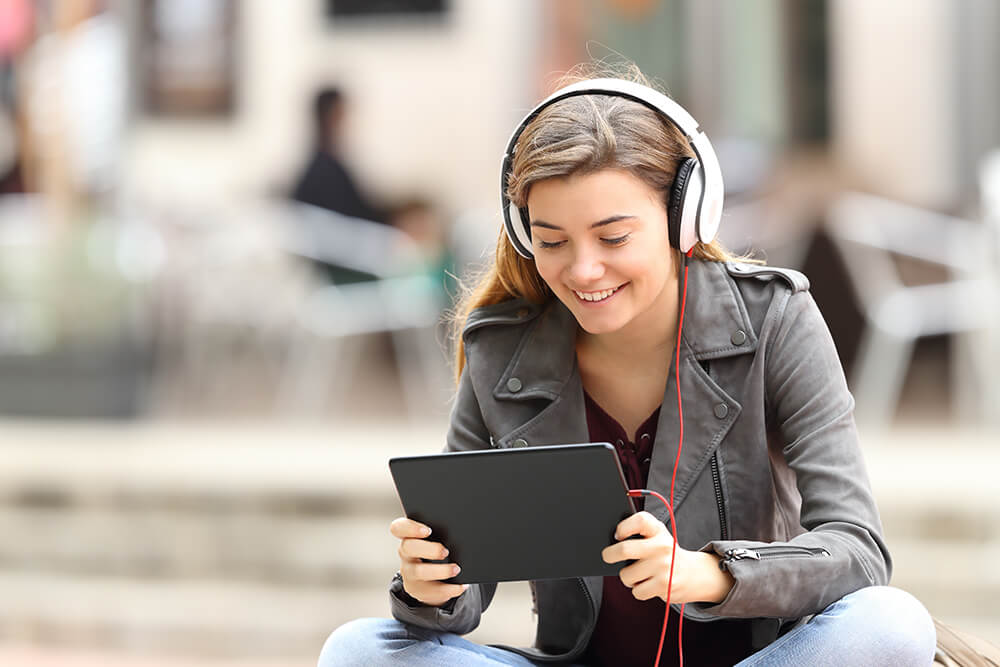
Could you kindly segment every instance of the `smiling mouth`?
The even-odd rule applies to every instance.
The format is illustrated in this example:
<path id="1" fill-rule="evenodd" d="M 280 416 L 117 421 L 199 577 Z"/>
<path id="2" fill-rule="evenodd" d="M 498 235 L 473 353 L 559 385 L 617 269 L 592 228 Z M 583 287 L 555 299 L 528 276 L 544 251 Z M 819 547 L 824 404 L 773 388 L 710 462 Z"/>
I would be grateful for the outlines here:
<path id="1" fill-rule="evenodd" d="M 591 292 L 584 292 L 573 290 L 574 294 L 581 300 L 589 302 L 599 302 L 607 299 L 626 285 L 619 285 L 621 286 L 606 290 Z"/>

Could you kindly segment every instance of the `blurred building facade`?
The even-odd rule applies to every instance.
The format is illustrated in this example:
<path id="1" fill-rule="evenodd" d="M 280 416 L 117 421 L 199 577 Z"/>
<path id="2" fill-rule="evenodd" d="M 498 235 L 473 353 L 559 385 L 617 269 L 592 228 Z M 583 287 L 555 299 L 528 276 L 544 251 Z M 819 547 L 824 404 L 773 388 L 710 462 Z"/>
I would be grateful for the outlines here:
<path id="1" fill-rule="evenodd" d="M 497 184 L 502 149 L 513 126 L 567 68 L 590 59 L 633 60 L 700 120 L 718 150 L 728 186 L 723 242 L 808 273 L 858 396 L 883 398 L 863 426 L 890 538 L 899 545 L 901 582 L 941 614 L 995 629 L 996 582 L 961 576 L 1000 535 L 986 477 L 960 477 L 958 460 L 939 463 L 934 437 L 915 437 L 927 420 L 964 455 L 995 450 L 995 429 L 967 435 L 1000 414 L 992 371 L 1000 365 L 999 351 L 1000 159 L 981 169 L 1000 146 L 1000 8 L 989 0 L 799 0 L 440 0 L 269 2 L 265 0 L 46 1 L 0 4 L 21 9 L 0 30 L 0 88 L 9 130 L 0 129 L 1 166 L 16 164 L 0 195 L 0 437 L 0 527 L 13 538 L 0 546 L 0 663 L 5 643 L 104 647 L 234 658 L 269 655 L 309 665 L 326 631 L 358 614 L 385 614 L 384 586 L 394 567 L 394 549 L 384 530 L 397 508 L 383 462 L 390 455 L 436 449 L 444 436 L 451 389 L 442 314 L 448 305 L 438 271 L 421 264 L 421 240 L 407 230 L 429 228 L 427 210 L 440 212 L 460 276 L 484 258 L 500 229 Z M 309 114 L 314 90 L 336 83 L 350 96 L 345 152 L 365 189 L 384 199 L 419 202 L 408 227 L 380 229 L 288 203 L 286 195 L 312 139 Z M 501 598 L 481 641 L 530 641 L 528 605 L 515 595 Z M 375 278 L 359 285 L 327 285 L 310 265 L 328 259 Z M 942 464 L 958 499 L 938 506 L 927 500 Z M 885 269 L 876 282 L 844 259 L 844 250 Z M 96 36 L 97 49 L 68 68 L 59 59 Z M 914 465 L 899 473 L 894 456 L 911 447 Z M 93 157 L 82 171 L 69 155 L 80 150 Z"/>

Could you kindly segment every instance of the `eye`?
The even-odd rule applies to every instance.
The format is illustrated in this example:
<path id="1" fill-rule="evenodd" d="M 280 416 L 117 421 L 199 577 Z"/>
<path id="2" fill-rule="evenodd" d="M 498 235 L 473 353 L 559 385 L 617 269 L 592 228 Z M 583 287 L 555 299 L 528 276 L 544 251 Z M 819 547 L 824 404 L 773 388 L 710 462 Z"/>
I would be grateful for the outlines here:
<path id="1" fill-rule="evenodd" d="M 631 234 L 625 234 L 618 237 L 610 238 L 606 238 L 602 237 L 601 241 L 610 246 L 618 246 L 624 244 L 629 238 Z"/>
<path id="2" fill-rule="evenodd" d="M 551 242 L 547 242 L 540 239 L 539 238 L 538 243 L 540 249 L 553 249 L 559 247 L 565 243 L 565 241 Z"/>

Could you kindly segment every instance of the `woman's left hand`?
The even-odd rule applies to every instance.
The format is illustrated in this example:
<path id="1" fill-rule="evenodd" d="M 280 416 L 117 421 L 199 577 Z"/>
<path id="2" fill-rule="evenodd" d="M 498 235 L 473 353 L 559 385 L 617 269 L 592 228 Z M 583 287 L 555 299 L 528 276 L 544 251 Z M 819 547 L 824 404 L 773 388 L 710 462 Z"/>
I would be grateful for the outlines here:
<path id="1" fill-rule="evenodd" d="M 619 575 L 623 584 L 631 589 L 634 597 L 640 600 L 648 600 L 658 596 L 666 602 L 670 574 L 671 554 L 675 540 L 664 524 L 648 512 L 643 511 L 632 515 L 618 524 L 614 538 L 620 542 L 604 549 L 602 553 L 603 560 L 609 564 L 632 559 L 636 562 L 623 568 Z M 676 550 L 670 603 L 701 601 L 706 602 L 722 602 L 733 585 L 732 575 L 719 569 L 719 557 L 715 554 L 685 550 L 678 545 Z M 625 539 L 634 535 L 640 536 L 635 539 Z"/>

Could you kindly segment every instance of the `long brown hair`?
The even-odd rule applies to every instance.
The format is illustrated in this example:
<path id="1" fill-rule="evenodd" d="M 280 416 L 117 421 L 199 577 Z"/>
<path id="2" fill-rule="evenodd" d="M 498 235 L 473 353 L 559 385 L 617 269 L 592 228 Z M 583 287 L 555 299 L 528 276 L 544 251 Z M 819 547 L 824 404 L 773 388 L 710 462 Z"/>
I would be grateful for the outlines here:
<path id="1" fill-rule="evenodd" d="M 614 168 L 626 170 L 662 194 L 665 207 L 680 160 L 695 155 L 684 137 L 676 127 L 658 113 L 636 102 L 612 95 L 588 95 L 568 98 L 548 106 L 524 129 L 517 142 L 507 194 L 516 207 L 525 207 L 531 186 L 541 180 Z M 461 334 L 470 313 L 477 308 L 519 298 L 539 305 L 551 297 L 551 292 L 537 271 L 534 261 L 520 256 L 501 228 L 496 247 L 494 261 L 475 279 L 472 288 L 465 288 L 452 318 L 455 352 L 456 379 L 460 378 L 465 362 L 464 346 Z M 649 82 L 634 64 L 627 66 L 624 71 L 609 71 L 606 65 L 578 67 L 561 79 L 557 87 L 584 80 L 608 76 L 625 79 L 650 86 Z M 707 244 L 697 242 L 692 253 L 697 258 L 713 261 L 728 261 L 738 258 L 715 241 Z"/>

